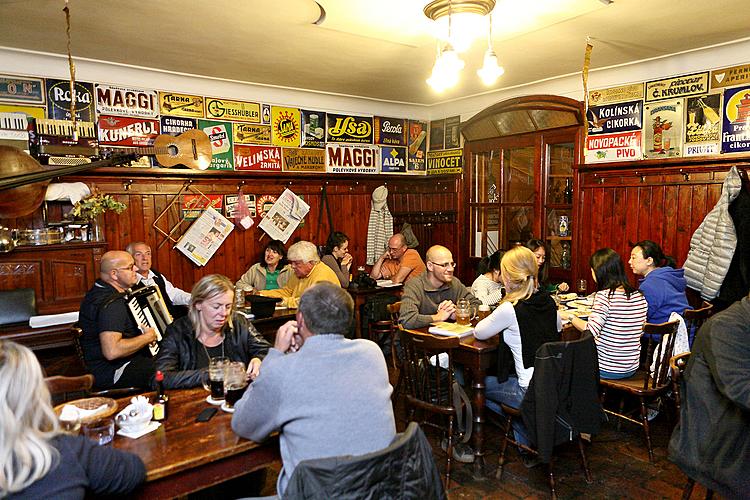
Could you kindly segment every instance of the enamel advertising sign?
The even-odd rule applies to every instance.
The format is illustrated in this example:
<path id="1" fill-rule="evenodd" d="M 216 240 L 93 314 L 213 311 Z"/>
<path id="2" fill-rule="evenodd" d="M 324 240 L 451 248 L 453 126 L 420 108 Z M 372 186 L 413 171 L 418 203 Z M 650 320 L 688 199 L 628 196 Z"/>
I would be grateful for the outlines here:
<path id="1" fill-rule="evenodd" d="M 589 91 L 589 105 L 601 105 L 618 102 L 632 100 L 639 100 L 643 99 L 644 91 L 644 83 L 633 84 Z"/>
<path id="2" fill-rule="evenodd" d="M 409 120 L 408 124 L 409 128 L 408 135 L 408 158 L 407 171 L 417 173 L 424 174 L 425 170 L 425 161 L 427 146 L 426 138 L 427 136 L 427 122 L 419 120 Z"/>
<path id="3" fill-rule="evenodd" d="M 380 148 L 376 146 L 366 145 L 358 145 L 328 144 L 326 148 L 326 160 L 327 172 L 332 173 L 363 174 L 378 174 L 380 163 L 379 156 Z"/>
<path id="4" fill-rule="evenodd" d="M 680 157 L 683 134 L 682 128 L 683 120 L 683 99 L 676 100 L 660 102 L 655 104 L 648 104 L 644 106 L 645 121 L 644 126 L 644 158 Z"/>
<path id="5" fill-rule="evenodd" d="M 229 170 L 233 170 L 233 153 L 232 142 L 231 123 L 200 119 L 198 122 L 198 128 L 204 132 L 208 136 L 211 143 L 213 155 L 209 169 Z"/>
<path id="6" fill-rule="evenodd" d="M 332 142 L 355 143 L 364 143 L 371 144 L 373 141 L 373 117 L 367 116 L 343 115 L 329 113 L 327 116 L 327 141 Z"/>
<path id="7" fill-rule="evenodd" d="M 225 195 L 225 216 L 231 220 L 235 218 L 239 203 L 239 195 Z M 256 196 L 253 194 L 243 194 L 251 219 L 257 217 L 256 210 Z"/>
<path id="8" fill-rule="evenodd" d="M 720 150 L 719 144 L 721 139 L 721 94 L 711 94 L 703 96 L 686 98 L 686 114 L 687 120 L 685 128 L 684 156 L 694 156 L 714 154 L 718 154 Z"/>
<path id="9" fill-rule="evenodd" d="M 67 80 L 45 79 L 45 91 L 47 103 L 47 118 L 54 119 L 58 119 L 71 120 L 71 101 L 70 82 Z M 91 122 L 95 121 L 94 116 L 94 91 L 92 83 L 76 81 L 75 85 L 76 93 L 76 102 L 75 111 L 77 120 Z"/>
<path id="10" fill-rule="evenodd" d="M 42 79 L 34 78 L 21 78 L 6 76 L 0 76 L 0 101 L 5 102 L 15 102 L 33 104 L 44 104 L 44 83 Z"/>
<path id="11" fill-rule="evenodd" d="M 432 151 L 440 150 L 444 149 L 445 129 L 445 119 L 439 120 L 434 120 L 430 122 L 429 137 L 429 150 Z"/>
<path id="12" fill-rule="evenodd" d="M 750 64 L 746 64 L 744 65 L 734 66 L 717 70 L 711 71 L 711 89 L 737 86 L 750 83 Z"/>
<path id="13" fill-rule="evenodd" d="M 453 116 L 445 119 L 445 136 L 444 147 L 447 149 L 456 148 L 460 147 L 460 116 Z"/>
<path id="14" fill-rule="evenodd" d="M 396 174 L 407 174 L 407 151 L 405 147 L 382 146 L 381 149 L 381 173 Z"/>
<path id="15" fill-rule="evenodd" d="M 326 172 L 326 151 L 322 149 L 286 148 L 283 148 L 282 154 L 283 160 L 283 171 L 288 172 L 303 173 L 318 172 Z"/>
<path id="16" fill-rule="evenodd" d="M 406 146 L 406 139 L 407 121 L 406 119 L 383 117 L 376 116 L 374 119 L 374 131 L 375 135 L 374 140 L 375 144 L 397 146 Z"/>
<path id="17" fill-rule="evenodd" d="M 449 150 L 437 151 L 427 153 L 427 157 L 426 164 L 427 166 L 426 175 L 457 174 L 463 173 L 463 149 L 451 149 Z"/>
<path id="18" fill-rule="evenodd" d="M 722 139 L 722 153 L 729 153 L 750 151 L 750 86 L 740 87 L 741 88 L 727 89 L 724 92 L 724 105 Z"/>
<path id="19" fill-rule="evenodd" d="M 206 210 L 210 207 L 213 208 L 219 212 L 221 212 L 223 204 L 223 196 L 219 194 L 210 194 L 208 195 L 183 195 L 182 200 L 182 214 L 185 219 L 191 220 L 196 219 Z"/>
<path id="20" fill-rule="evenodd" d="M 642 158 L 642 131 L 634 131 L 632 132 L 591 136 L 587 137 L 587 146 L 585 164 L 619 161 L 627 161 L 638 160 Z"/>
<path id="21" fill-rule="evenodd" d="M 161 133 L 169 135 L 177 136 L 185 131 L 195 129 L 197 126 L 197 119 L 171 116 L 163 116 L 160 118 L 161 128 Z"/>
<path id="22" fill-rule="evenodd" d="M 162 115 L 169 115 L 193 118 L 204 118 L 204 97 L 196 95 L 168 92 L 159 92 L 159 110 Z"/>
<path id="23" fill-rule="evenodd" d="M 703 72 L 672 78 L 651 81 L 646 83 L 645 101 L 650 102 L 673 98 L 704 94 L 708 92 L 708 72 Z"/>
<path id="24" fill-rule="evenodd" d="M 234 144 L 241 144 L 271 145 L 271 127 L 267 125 L 257 125 L 241 123 L 233 123 L 234 139 Z"/>
<path id="25" fill-rule="evenodd" d="M 158 120 L 131 117 L 115 116 L 100 116 L 98 122 L 98 137 L 100 145 L 105 145 L 135 147 L 145 147 L 152 146 L 156 137 L 160 134 L 160 124 Z"/>
<path id="26" fill-rule="evenodd" d="M 281 147 L 247 145 L 234 145 L 235 159 L 235 170 L 266 171 L 282 171 Z"/>
<path id="27" fill-rule="evenodd" d="M 301 133 L 301 121 L 300 110 L 295 108 L 271 106 L 271 124 L 272 144 L 277 146 L 292 147 L 297 147 L 300 145 Z"/>
<path id="28" fill-rule="evenodd" d="M 325 148 L 325 133 L 326 113 L 318 111 L 302 110 L 301 115 L 302 131 L 301 144 L 303 147 L 320 148 Z"/>
<path id="29" fill-rule="evenodd" d="M 642 129 L 642 123 L 643 105 L 642 101 L 639 100 L 599 106 L 592 106 L 587 110 L 588 130 L 588 134 L 592 135 L 597 134 L 607 134 L 632 131 Z"/>
<path id="30" fill-rule="evenodd" d="M 224 99 L 210 98 L 206 98 L 206 118 L 213 119 L 227 120 L 254 123 L 260 123 L 260 104 L 255 102 L 249 102 Z"/>
<path id="31" fill-rule="evenodd" d="M 146 118 L 155 118 L 158 114 L 158 95 L 156 91 L 124 87 L 96 84 L 95 91 L 97 113 L 101 115 L 107 115 L 130 116 Z"/>

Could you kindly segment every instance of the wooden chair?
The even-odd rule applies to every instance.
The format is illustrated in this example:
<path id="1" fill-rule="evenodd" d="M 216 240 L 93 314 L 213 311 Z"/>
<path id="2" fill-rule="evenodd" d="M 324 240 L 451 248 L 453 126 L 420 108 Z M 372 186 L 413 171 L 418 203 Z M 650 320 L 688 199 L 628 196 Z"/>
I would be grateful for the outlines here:
<path id="1" fill-rule="evenodd" d="M 458 348 L 461 340 L 457 337 L 438 338 L 431 335 L 399 329 L 401 345 L 404 355 L 401 368 L 404 375 L 403 381 L 406 387 L 406 404 L 409 411 L 408 420 L 412 420 L 417 409 L 447 420 L 447 425 L 441 425 L 427 419 L 426 414 L 420 424 L 443 430 L 447 435 L 447 458 L 445 478 L 446 490 L 450 483 L 451 462 L 453 455 L 453 430 L 456 410 L 453 404 L 452 389 L 454 378 L 452 356 L 453 349 Z M 448 363 L 447 369 L 443 369 L 430 363 L 430 358 L 439 356 L 444 353 L 447 355 Z"/>
<path id="2" fill-rule="evenodd" d="M 400 370 L 400 356 L 396 345 L 397 333 L 400 327 L 399 320 L 401 301 L 400 301 L 387 305 L 387 310 L 390 316 L 390 323 L 391 327 L 390 332 L 391 358 L 392 368 Z"/>
<path id="3" fill-rule="evenodd" d="M 45 381 L 52 397 L 52 402 L 53 406 L 76 399 L 88 397 L 94 382 L 94 376 L 89 374 L 74 377 L 54 376 L 45 378 Z"/>
<path id="4" fill-rule="evenodd" d="M 83 333 L 78 321 L 71 326 L 69 331 L 70 337 L 76 352 L 78 358 L 82 368 L 87 369 L 82 348 L 80 340 Z"/>
<path id="5" fill-rule="evenodd" d="M 693 342 L 700 328 L 713 313 L 713 304 L 703 301 L 699 309 L 684 309 L 683 316 L 689 337 L 692 333 Z"/>
<path id="6" fill-rule="evenodd" d="M 669 375 L 669 362 L 674 347 L 679 321 L 675 321 L 659 324 L 644 323 L 643 332 L 648 337 L 646 364 L 637 370 L 631 378 L 614 380 L 604 379 L 599 380 L 602 389 L 601 400 L 603 405 L 608 391 L 616 391 L 622 393 L 618 412 L 605 407 L 604 412 L 619 418 L 641 426 L 644 430 L 650 461 L 654 460 L 646 403 L 648 401 L 657 400 L 667 393 L 671 387 Z M 626 394 L 637 397 L 640 402 L 640 419 L 638 420 L 623 411 Z M 655 358 L 655 368 L 652 374 L 650 368 Z M 667 341 L 663 342 L 665 336 Z"/>

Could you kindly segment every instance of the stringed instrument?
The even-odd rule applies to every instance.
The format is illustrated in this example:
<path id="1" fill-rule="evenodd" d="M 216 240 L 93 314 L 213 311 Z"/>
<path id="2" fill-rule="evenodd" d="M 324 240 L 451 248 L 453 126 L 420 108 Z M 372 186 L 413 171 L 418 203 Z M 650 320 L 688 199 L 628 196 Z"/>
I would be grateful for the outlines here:
<path id="1" fill-rule="evenodd" d="M 166 167 L 170 167 L 181 164 L 196 170 L 205 170 L 210 166 L 212 155 L 211 144 L 207 135 L 199 130 L 191 129 L 178 136 L 160 135 L 156 139 L 153 147 L 131 148 L 119 148 L 109 158 L 93 162 L 50 169 L 46 169 L 28 154 L 14 147 L 0 146 L 0 191 L 13 190 L 0 196 L 0 218 L 13 218 L 27 215 L 35 211 L 43 202 L 47 185 L 51 179 L 96 168 L 126 164 L 144 155 L 155 155 L 160 164 Z"/>

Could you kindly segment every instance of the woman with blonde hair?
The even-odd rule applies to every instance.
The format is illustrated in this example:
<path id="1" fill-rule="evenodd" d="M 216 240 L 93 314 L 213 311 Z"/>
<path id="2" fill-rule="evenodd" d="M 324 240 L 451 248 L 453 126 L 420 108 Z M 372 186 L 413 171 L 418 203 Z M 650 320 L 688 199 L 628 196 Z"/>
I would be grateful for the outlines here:
<path id="1" fill-rule="evenodd" d="M 502 415 L 500 403 L 519 408 L 533 375 L 536 350 L 544 343 L 559 340 L 560 325 L 555 302 L 546 291 L 538 290 L 538 264 L 533 252 L 526 247 L 518 246 L 507 251 L 501 259 L 500 271 L 506 294 L 492 313 L 476 325 L 474 336 L 479 339 L 485 340 L 502 333 L 503 342 L 498 347 L 497 374 L 485 377 L 487 407 Z M 519 443 L 528 445 L 529 441 L 523 424 L 519 421 L 513 421 L 516 439 Z M 524 455 L 524 462 L 530 465 L 532 460 Z M 511 366 L 515 366 L 515 374 L 511 374 Z"/>
<path id="2" fill-rule="evenodd" d="M 234 288 L 232 283 L 225 275 L 213 274 L 204 277 L 195 284 L 192 290 L 188 315 L 178 319 L 168 326 L 156 362 L 156 368 L 165 374 L 164 385 L 167 389 L 199 387 L 208 379 L 208 369 L 210 357 L 225 357 L 232 361 L 242 361 L 247 367 L 248 377 L 253 380 L 259 373 L 261 362 L 271 346 L 244 316 L 234 311 Z"/>
<path id="3" fill-rule="evenodd" d="M 97 495 L 129 493 L 145 479 L 145 467 L 138 456 L 110 447 L 100 446 L 86 437 L 63 434 L 50 402 L 50 394 L 44 381 L 41 368 L 34 354 L 27 348 L 10 341 L 0 341 L 0 498 L 28 498 L 83 499 L 87 490 Z"/>

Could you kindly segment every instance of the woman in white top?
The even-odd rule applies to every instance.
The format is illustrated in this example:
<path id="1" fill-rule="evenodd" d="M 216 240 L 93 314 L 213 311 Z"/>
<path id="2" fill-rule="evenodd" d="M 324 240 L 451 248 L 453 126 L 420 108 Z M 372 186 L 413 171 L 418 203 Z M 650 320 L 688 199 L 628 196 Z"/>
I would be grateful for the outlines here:
<path id="1" fill-rule="evenodd" d="M 632 287 L 625 276 L 624 265 L 618 253 L 608 247 L 595 251 L 590 260 L 591 273 L 597 284 L 597 288 L 591 313 L 586 321 L 566 311 L 560 311 L 561 319 L 570 319 L 572 326 L 581 331 L 589 328 L 595 339 L 601 378 L 610 379 L 628 378 L 634 374 L 639 364 L 642 329 L 647 317 L 648 305 L 643 294 Z"/>
<path id="2" fill-rule="evenodd" d="M 500 264 L 501 278 L 507 293 L 496 309 L 489 316 L 478 323 L 474 334 L 476 338 L 484 340 L 501 333 L 503 340 L 498 349 L 498 373 L 494 376 L 487 376 L 485 380 L 485 394 L 487 407 L 501 414 L 500 403 L 519 408 L 533 375 L 536 350 L 544 343 L 559 340 L 559 322 L 555 303 L 548 293 L 538 289 L 538 266 L 533 251 L 518 245 L 505 253 Z M 523 444 L 529 444 L 523 425 L 520 421 L 513 424 L 517 441 Z"/>
<path id="3" fill-rule="evenodd" d="M 494 306 L 499 303 L 502 298 L 503 288 L 500 277 L 500 263 L 505 250 L 498 250 L 491 255 L 483 258 L 480 262 L 478 267 L 479 275 L 472 284 L 471 289 L 472 294 L 485 305 Z"/>

